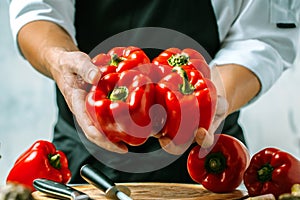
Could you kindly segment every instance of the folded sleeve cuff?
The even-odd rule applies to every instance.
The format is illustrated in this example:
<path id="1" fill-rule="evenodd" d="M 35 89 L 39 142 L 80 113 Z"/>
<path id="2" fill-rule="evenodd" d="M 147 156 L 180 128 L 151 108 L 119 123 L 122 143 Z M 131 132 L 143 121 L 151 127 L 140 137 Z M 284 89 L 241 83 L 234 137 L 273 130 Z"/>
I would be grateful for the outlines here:
<path id="1" fill-rule="evenodd" d="M 222 48 L 211 62 L 210 65 L 236 64 L 241 65 L 247 68 L 255 74 L 258 78 L 261 84 L 261 89 L 258 95 L 249 102 L 250 104 L 271 88 L 272 86 L 280 76 L 285 68 L 292 66 L 290 63 L 285 63 L 278 53 L 269 45 L 265 43 L 258 40 L 250 40 L 238 41 L 224 43 Z"/>
<path id="2" fill-rule="evenodd" d="M 17 37 L 19 32 L 22 27 L 28 23 L 35 21 L 42 20 L 50 21 L 57 24 L 65 30 L 71 37 L 76 45 L 74 22 L 74 6 L 71 1 L 61 1 L 55 0 L 43 1 L 37 0 L 33 1 L 15 0 L 11 1 L 9 9 L 10 16 L 10 20 L 11 28 L 14 42 L 21 55 L 21 51 L 18 47 Z"/>

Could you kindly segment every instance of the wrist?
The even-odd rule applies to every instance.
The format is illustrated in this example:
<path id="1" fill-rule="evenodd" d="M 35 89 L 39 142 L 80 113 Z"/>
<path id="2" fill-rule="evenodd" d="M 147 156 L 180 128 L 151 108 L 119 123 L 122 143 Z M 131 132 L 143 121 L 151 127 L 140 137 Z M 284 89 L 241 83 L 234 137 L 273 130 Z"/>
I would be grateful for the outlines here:
<path id="1" fill-rule="evenodd" d="M 51 68 L 56 65 L 57 65 L 59 56 L 60 53 L 68 51 L 74 51 L 78 50 L 76 46 L 71 38 L 67 32 L 62 28 L 56 24 L 48 21 L 39 21 L 34 21 L 27 24 L 20 29 L 18 36 L 18 41 L 21 51 L 24 56 L 36 70 L 45 75 L 53 79 L 53 72 Z M 34 38 L 34 40 L 31 39 Z"/>
<path id="2" fill-rule="evenodd" d="M 57 75 L 62 74 L 63 60 L 65 53 L 70 52 L 72 51 L 62 47 L 49 47 L 44 50 L 42 55 L 41 55 L 43 63 L 44 68 L 46 69 L 48 73 L 47 76 L 53 79 L 56 79 Z"/>
<path id="3" fill-rule="evenodd" d="M 227 115 L 228 115 L 238 110 L 248 103 L 252 99 L 257 95 L 260 90 L 261 85 L 259 80 L 255 74 L 247 68 L 243 66 L 234 64 L 228 64 L 217 67 L 221 77 L 224 90 L 224 95 L 227 101 L 228 105 Z"/>

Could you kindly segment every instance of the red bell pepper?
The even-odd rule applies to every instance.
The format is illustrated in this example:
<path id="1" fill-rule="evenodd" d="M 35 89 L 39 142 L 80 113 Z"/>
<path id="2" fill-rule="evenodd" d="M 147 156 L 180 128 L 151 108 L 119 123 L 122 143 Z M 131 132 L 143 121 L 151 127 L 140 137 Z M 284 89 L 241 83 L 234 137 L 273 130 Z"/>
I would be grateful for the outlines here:
<path id="1" fill-rule="evenodd" d="M 175 145 L 182 145 L 192 141 L 198 128 L 202 127 L 208 129 L 212 121 L 216 106 L 216 89 L 211 81 L 203 77 L 199 71 L 194 69 L 187 69 L 180 67 L 174 67 L 173 72 L 163 78 L 156 86 L 156 103 L 163 106 L 167 114 L 157 113 L 154 120 L 154 125 L 158 126 L 158 128 L 154 127 L 155 132 L 159 128 L 163 127 L 160 131 L 160 136 L 170 138 Z"/>
<path id="2" fill-rule="evenodd" d="M 168 67 L 170 66 L 162 65 L 157 65 L 152 63 L 148 63 L 146 64 L 142 64 L 135 68 L 135 70 L 137 70 L 143 74 L 147 76 L 151 79 L 153 83 L 157 84 L 161 79 L 172 72 L 172 68 Z"/>
<path id="3" fill-rule="evenodd" d="M 98 67 L 103 77 L 104 75 L 111 73 L 116 72 L 116 66 L 111 64 L 112 60 L 111 55 L 103 53 L 101 53 L 97 55 L 92 59 L 92 63 Z"/>
<path id="4" fill-rule="evenodd" d="M 50 142 L 42 140 L 38 140 L 27 150 L 17 159 L 14 165 L 10 171 L 7 177 L 7 183 L 16 183 L 21 184 L 33 191 L 35 190 L 33 186 L 33 180 L 37 178 L 43 178 L 51 180 L 62 183 L 68 183 L 71 177 L 71 173 L 68 167 L 68 161 L 65 155 L 62 151 L 56 150 L 55 146 Z"/>
<path id="5" fill-rule="evenodd" d="M 153 63 L 158 65 L 159 64 L 170 65 L 168 66 L 174 67 L 178 66 L 181 67 L 185 66 L 185 69 L 196 69 L 200 71 L 203 75 L 206 78 L 210 79 L 211 75 L 210 73 L 210 69 L 203 56 L 197 51 L 193 49 L 189 48 L 188 48 L 181 50 L 177 48 L 169 48 L 164 51 L 158 56 L 152 60 Z"/>
<path id="6" fill-rule="evenodd" d="M 109 73 L 116 72 L 123 72 L 121 71 L 132 69 L 136 67 L 141 64 L 150 63 L 150 60 L 143 50 L 137 47 L 131 46 L 127 47 L 116 47 L 111 49 L 107 54 L 103 53 L 101 53 L 96 56 L 92 59 L 92 62 L 97 66 L 98 66 L 103 76 Z"/>
<path id="7" fill-rule="evenodd" d="M 258 195 L 272 193 L 277 199 L 280 194 L 291 192 L 290 191 L 293 184 L 300 183 L 300 161 L 290 154 L 286 152 L 280 150 L 276 148 L 265 148 L 260 151 L 253 156 L 252 157 L 250 164 L 246 171 L 244 175 L 244 183 L 247 189 L 250 196 L 254 196 Z"/>
<path id="8" fill-rule="evenodd" d="M 240 141 L 233 137 L 228 135 L 222 134 L 214 134 L 214 143 L 211 148 L 202 148 L 199 145 L 194 147 L 189 154 L 187 162 L 187 166 L 188 172 L 190 176 L 194 181 L 203 185 L 203 187 L 213 192 L 220 193 L 232 192 L 234 190 L 241 184 L 243 179 L 243 175 L 248 165 L 250 160 L 250 156 L 246 147 Z"/>
<path id="9" fill-rule="evenodd" d="M 151 119 L 149 115 L 149 111 L 154 101 L 154 85 L 149 77 L 136 70 L 127 70 L 120 73 L 110 73 L 101 78 L 97 86 L 93 87 L 87 96 L 86 103 L 86 109 L 95 125 L 102 133 L 106 135 L 108 139 L 114 143 L 124 142 L 133 146 L 143 144 L 151 134 L 152 130 Z"/>

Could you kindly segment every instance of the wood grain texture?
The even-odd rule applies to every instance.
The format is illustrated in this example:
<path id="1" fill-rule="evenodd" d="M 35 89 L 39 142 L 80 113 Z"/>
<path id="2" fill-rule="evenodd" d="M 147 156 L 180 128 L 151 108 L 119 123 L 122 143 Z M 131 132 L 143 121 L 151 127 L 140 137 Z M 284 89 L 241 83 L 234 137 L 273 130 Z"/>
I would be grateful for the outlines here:
<path id="1" fill-rule="evenodd" d="M 247 195 L 247 192 L 243 191 L 237 190 L 231 193 L 217 194 L 204 189 L 201 185 L 197 184 L 189 184 L 167 183 L 120 183 L 117 185 L 124 185 L 130 188 L 131 192 L 131 197 L 135 200 L 166 200 L 164 199 L 173 200 L 218 200 L 231 199 L 229 200 L 239 199 Z M 92 198 L 96 200 L 107 200 L 103 192 L 91 185 L 82 185 L 73 187 L 77 189 L 86 193 Z M 39 200 L 48 200 L 55 199 L 48 196 L 37 191 L 33 193 L 34 199 Z"/>

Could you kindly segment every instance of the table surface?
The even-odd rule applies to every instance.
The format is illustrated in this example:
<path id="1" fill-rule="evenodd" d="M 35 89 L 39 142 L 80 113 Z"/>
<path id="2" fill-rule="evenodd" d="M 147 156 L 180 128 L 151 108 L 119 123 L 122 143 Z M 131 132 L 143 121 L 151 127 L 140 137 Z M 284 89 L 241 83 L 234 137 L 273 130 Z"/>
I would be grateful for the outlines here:
<path id="1" fill-rule="evenodd" d="M 236 190 L 230 193 L 225 193 L 219 194 L 210 192 L 198 184 L 190 184 L 168 183 L 120 183 L 116 185 L 124 185 L 128 187 L 131 191 L 131 197 L 135 200 L 149 200 L 151 199 L 156 200 L 169 199 L 180 200 L 178 199 L 187 200 L 220 200 L 229 199 L 233 200 L 242 199 L 247 196 L 247 192 L 243 190 Z M 106 200 L 107 198 L 105 197 L 103 192 L 91 185 L 78 185 L 73 187 L 88 194 L 92 198 L 96 200 Z M 47 200 L 56 199 L 37 191 L 33 193 L 34 199 L 39 200 Z"/>

